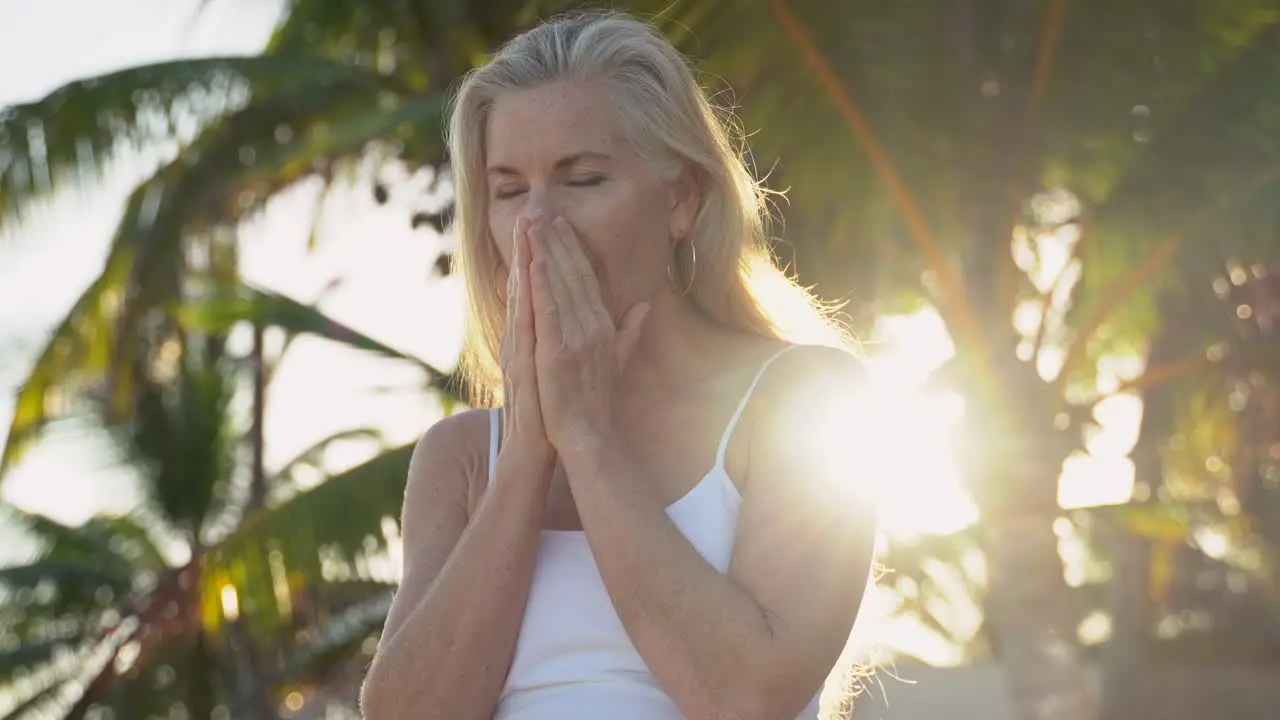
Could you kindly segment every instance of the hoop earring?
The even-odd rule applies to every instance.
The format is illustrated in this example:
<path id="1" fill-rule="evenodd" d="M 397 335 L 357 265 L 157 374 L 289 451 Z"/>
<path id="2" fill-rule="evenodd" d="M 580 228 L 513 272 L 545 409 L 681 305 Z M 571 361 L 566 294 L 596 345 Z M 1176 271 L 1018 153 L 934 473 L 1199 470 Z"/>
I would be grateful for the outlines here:
<path id="1" fill-rule="evenodd" d="M 696 246 L 692 240 L 684 240 L 675 243 L 672 255 L 672 259 L 669 263 L 667 269 L 668 278 L 674 288 L 680 289 L 676 282 L 673 267 L 678 256 L 678 248 L 682 243 L 688 245 L 691 258 L 688 278 L 681 292 L 682 295 L 688 295 L 692 288 L 696 274 L 697 264 L 697 259 Z"/>

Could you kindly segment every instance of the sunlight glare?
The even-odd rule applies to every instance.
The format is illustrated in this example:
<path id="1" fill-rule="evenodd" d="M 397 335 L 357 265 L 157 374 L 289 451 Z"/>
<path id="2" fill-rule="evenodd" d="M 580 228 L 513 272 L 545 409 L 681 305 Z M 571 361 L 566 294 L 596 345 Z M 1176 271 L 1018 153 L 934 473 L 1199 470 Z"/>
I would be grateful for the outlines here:
<path id="1" fill-rule="evenodd" d="M 233 622 L 237 621 L 240 616 L 237 590 L 234 585 L 227 583 L 221 587 L 220 593 L 220 597 L 223 615 L 228 621 Z"/>
<path id="2" fill-rule="evenodd" d="M 872 382 L 849 407 L 831 409 L 837 416 L 813 417 L 812 407 L 798 413 L 808 427 L 795 429 L 796 439 L 840 448 L 850 466 L 836 475 L 856 478 L 850 489 L 865 487 L 877 501 L 879 527 L 889 535 L 944 534 L 960 530 L 978 519 L 976 508 L 963 484 L 950 444 L 950 432 L 964 417 L 964 401 L 958 394 L 930 392 L 923 387 L 937 368 L 955 353 L 941 316 L 931 308 L 912 313 L 878 318 L 872 335 L 874 339 L 863 344 L 866 368 Z M 804 320 L 808 309 L 786 301 L 785 294 L 765 283 L 762 290 L 770 310 Z"/>
<path id="3" fill-rule="evenodd" d="M 1060 505 L 1066 509 L 1127 503 L 1133 495 L 1135 481 L 1134 463 L 1127 457 L 1097 457 L 1082 453 L 1074 453 L 1064 462 L 1059 484 L 1058 499 Z"/>
<path id="4" fill-rule="evenodd" d="M 870 432 L 878 447 L 869 453 L 869 468 L 876 477 L 880 527 L 890 536 L 952 533 L 977 520 L 977 511 L 965 487 L 950 444 L 951 433 L 965 417 L 964 399 L 953 392 L 932 392 L 923 388 L 931 374 L 955 352 L 937 311 L 925 310 L 907 315 L 885 317 L 877 323 L 876 340 L 868 349 L 871 354 L 866 363 L 873 382 L 866 400 L 873 409 L 874 427 Z"/>

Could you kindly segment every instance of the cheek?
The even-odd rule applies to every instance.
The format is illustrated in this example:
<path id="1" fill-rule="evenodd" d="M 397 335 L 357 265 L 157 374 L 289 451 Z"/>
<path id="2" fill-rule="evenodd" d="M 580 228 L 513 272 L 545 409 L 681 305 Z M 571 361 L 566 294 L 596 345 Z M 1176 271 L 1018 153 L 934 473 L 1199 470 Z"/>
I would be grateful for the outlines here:
<path id="1" fill-rule="evenodd" d="M 603 277 L 614 275 L 630 262 L 630 250 L 634 242 L 634 230 L 629 226 L 628 219 L 618 206 L 605 203 L 578 207 L 565 207 L 563 212 L 575 230 L 586 254 L 597 273 Z"/>
<path id="2" fill-rule="evenodd" d="M 647 292 L 652 283 L 652 276 L 666 272 L 666 227 L 653 213 L 644 211 L 645 206 L 630 203 L 601 203 L 565 212 L 572 225 L 576 228 L 585 250 L 605 293 L 613 300 L 624 301 L 631 299 L 634 294 Z"/>

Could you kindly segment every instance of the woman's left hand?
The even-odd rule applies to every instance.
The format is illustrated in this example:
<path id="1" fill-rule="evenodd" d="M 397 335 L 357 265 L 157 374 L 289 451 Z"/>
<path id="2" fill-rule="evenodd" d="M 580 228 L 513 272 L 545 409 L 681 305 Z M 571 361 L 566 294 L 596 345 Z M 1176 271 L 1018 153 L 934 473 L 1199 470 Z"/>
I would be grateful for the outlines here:
<path id="1" fill-rule="evenodd" d="M 597 278 L 572 227 L 559 216 L 550 223 L 539 222 L 534 228 L 531 274 L 535 331 L 535 362 L 538 388 L 546 435 L 562 456 L 588 448 L 612 427 L 616 382 L 640 335 L 641 327 L 650 306 L 644 302 L 630 308 L 617 325 L 605 306 Z"/>

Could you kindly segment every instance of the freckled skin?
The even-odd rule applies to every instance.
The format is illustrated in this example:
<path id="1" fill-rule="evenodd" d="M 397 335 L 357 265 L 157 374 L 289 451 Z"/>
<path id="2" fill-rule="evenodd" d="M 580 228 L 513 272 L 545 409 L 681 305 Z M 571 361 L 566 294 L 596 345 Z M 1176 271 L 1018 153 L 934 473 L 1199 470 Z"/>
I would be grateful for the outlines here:
<path id="1" fill-rule="evenodd" d="M 653 297 L 666 281 L 673 240 L 690 225 L 691 212 L 677 203 L 675 193 L 628 143 L 607 90 L 598 83 L 562 82 L 505 94 L 496 101 L 486 129 L 488 200 L 487 223 L 505 266 L 510 261 L 513 230 L 518 218 L 566 218 L 583 244 L 598 277 L 608 311 L 616 319 L 638 302 Z"/>

